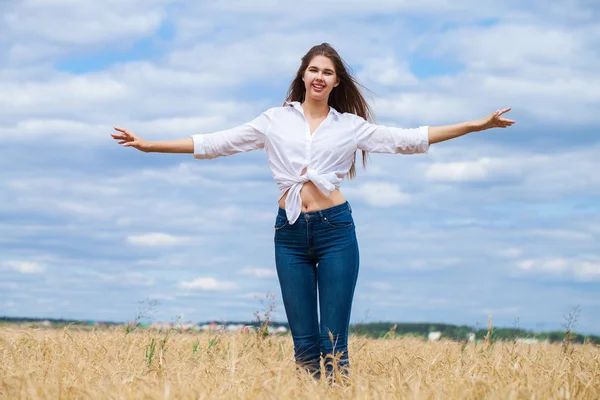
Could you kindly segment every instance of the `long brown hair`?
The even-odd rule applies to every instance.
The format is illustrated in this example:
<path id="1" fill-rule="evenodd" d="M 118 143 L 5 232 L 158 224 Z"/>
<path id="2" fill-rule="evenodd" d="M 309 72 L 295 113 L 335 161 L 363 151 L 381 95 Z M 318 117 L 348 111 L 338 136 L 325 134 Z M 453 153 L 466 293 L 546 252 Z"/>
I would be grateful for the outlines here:
<path id="1" fill-rule="evenodd" d="M 340 56 L 336 50 L 328 43 L 323 43 L 319 45 L 313 46 L 301 60 L 302 61 L 295 78 L 288 89 L 286 101 L 297 101 L 301 102 L 305 101 L 306 89 L 302 78 L 312 59 L 317 56 L 324 56 L 328 58 L 333 62 L 337 76 L 340 82 L 338 86 L 333 88 L 328 99 L 328 105 L 333 108 L 342 113 L 346 112 L 355 114 L 367 120 L 371 120 L 373 116 L 372 110 L 367 103 L 358 87 L 362 87 L 350 73 L 351 69 Z M 350 179 L 354 178 L 356 174 L 355 166 L 356 154 L 348 175 Z M 367 159 L 367 153 L 363 149 L 362 154 L 363 167 L 366 167 Z"/>

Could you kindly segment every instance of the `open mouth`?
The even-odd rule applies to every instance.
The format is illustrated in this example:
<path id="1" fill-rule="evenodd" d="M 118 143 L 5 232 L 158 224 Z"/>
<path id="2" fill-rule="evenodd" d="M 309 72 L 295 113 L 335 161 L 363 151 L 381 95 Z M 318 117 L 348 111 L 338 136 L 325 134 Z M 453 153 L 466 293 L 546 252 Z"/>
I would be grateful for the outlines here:
<path id="1" fill-rule="evenodd" d="M 324 85 L 314 84 L 311 86 L 315 89 L 314 90 L 319 92 L 320 91 L 324 90 L 325 86 Z"/>

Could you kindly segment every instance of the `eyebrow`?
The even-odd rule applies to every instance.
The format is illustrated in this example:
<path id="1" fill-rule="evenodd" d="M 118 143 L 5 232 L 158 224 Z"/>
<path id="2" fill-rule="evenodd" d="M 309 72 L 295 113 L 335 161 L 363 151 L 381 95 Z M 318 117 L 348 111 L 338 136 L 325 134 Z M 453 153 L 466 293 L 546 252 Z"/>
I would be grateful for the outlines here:
<path id="1" fill-rule="evenodd" d="M 332 69 L 326 68 L 325 67 L 324 71 L 333 72 L 335 72 Z M 319 68 L 313 65 L 311 65 L 307 68 L 311 69 L 310 68 L 320 69 Z"/>

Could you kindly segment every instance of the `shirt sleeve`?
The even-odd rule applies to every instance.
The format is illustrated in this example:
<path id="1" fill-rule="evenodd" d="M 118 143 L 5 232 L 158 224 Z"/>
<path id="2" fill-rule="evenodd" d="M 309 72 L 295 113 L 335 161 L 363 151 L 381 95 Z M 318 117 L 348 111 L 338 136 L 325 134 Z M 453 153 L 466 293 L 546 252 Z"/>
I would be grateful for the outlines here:
<path id="1" fill-rule="evenodd" d="M 404 154 L 427 153 L 429 148 L 428 130 L 428 126 L 422 126 L 418 128 L 401 128 L 389 127 L 370 123 L 361 117 L 354 115 L 354 119 L 353 124 L 354 134 L 358 149 L 374 153 L 389 153 L 393 154 L 400 153 Z"/>
<path id="2" fill-rule="evenodd" d="M 196 134 L 191 136 L 194 144 L 194 157 L 198 159 L 211 159 L 219 157 L 232 155 L 241 152 L 247 152 L 264 148 L 266 133 L 270 124 L 270 119 L 268 111 L 262 114 L 254 120 L 239 126 L 229 129 L 208 134 Z"/>

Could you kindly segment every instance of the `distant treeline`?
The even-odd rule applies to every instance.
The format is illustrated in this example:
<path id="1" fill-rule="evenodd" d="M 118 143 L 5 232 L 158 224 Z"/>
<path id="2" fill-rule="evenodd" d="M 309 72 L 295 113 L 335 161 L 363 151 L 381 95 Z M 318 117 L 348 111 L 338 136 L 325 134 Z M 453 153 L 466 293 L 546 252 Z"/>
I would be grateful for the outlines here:
<path id="1" fill-rule="evenodd" d="M 479 329 L 475 330 L 471 327 L 436 323 L 403 323 L 381 322 L 351 324 L 350 329 L 351 333 L 377 338 L 408 335 L 427 338 L 430 332 L 440 332 L 442 338 L 458 341 L 466 340 L 470 334 L 475 333 L 475 340 L 483 340 L 488 333 L 487 329 Z M 536 339 L 540 341 L 561 342 L 565 340 L 566 331 L 557 331 L 537 333 L 517 328 L 494 328 L 490 333 L 491 340 L 500 340 L 509 341 L 517 339 Z M 101 324 L 107 326 L 123 325 L 123 322 L 83 320 L 52 319 L 8 317 L 0 317 L 0 324 L 5 323 L 17 324 L 30 323 L 39 323 L 43 321 L 49 321 L 53 326 L 70 325 L 92 325 Z M 570 340 L 575 343 L 589 342 L 600 345 L 600 336 L 592 335 L 587 336 L 570 332 Z M 222 325 L 238 325 L 259 326 L 258 321 L 207 321 L 196 325 L 215 323 Z M 283 326 L 289 329 L 288 323 L 272 322 L 270 324 L 275 327 Z"/>
<path id="2" fill-rule="evenodd" d="M 475 333 L 475 340 L 481 340 L 485 338 L 488 333 L 488 329 L 480 329 L 476 330 L 468 326 L 459 326 L 447 324 L 431 323 L 402 323 L 377 322 L 373 323 L 362 323 L 351 325 L 352 332 L 361 335 L 378 338 L 394 335 L 400 336 L 405 335 L 410 335 L 422 337 L 427 337 L 430 332 L 440 332 L 442 338 L 460 341 L 467 339 L 470 333 Z M 540 341 L 561 342 L 564 340 L 567 333 L 564 331 L 557 331 L 537 333 L 517 328 L 493 328 L 490 334 L 491 340 L 536 339 Z M 575 343 L 584 343 L 586 340 L 592 343 L 600 344 L 600 336 L 590 335 L 582 335 L 573 332 L 569 333 L 571 341 Z"/>

